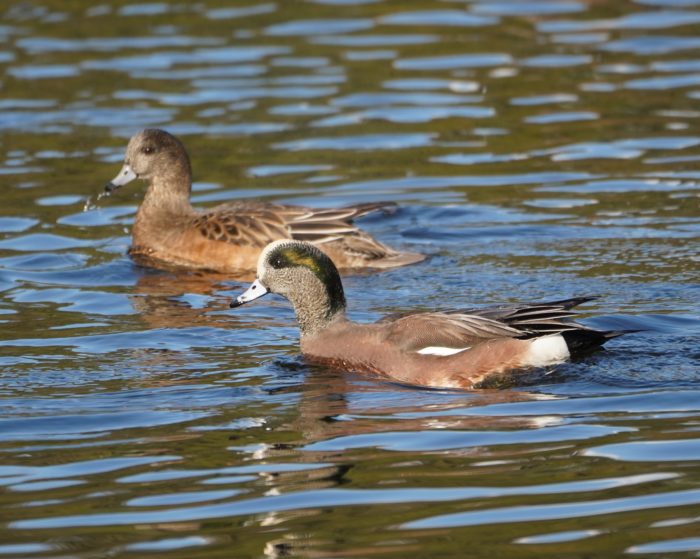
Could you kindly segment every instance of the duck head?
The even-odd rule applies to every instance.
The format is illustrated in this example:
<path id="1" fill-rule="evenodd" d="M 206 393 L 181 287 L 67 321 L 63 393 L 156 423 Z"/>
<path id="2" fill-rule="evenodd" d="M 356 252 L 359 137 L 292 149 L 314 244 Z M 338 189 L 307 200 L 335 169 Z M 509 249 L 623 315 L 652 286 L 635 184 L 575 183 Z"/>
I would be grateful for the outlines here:
<path id="1" fill-rule="evenodd" d="M 342 283 L 336 267 L 328 256 L 315 246 L 307 242 L 291 240 L 278 240 L 267 245 L 258 258 L 256 280 L 245 292 L 234 300 L 230 306 L 234 308 L 255 300 L 269 293 L 275 293 L 281 295 L 290 301 L 295 311 L 303 335 L 309 335 L 317 332 L 339 315 L 344 315 L 346 304 Z"/>
<path id="2" fill-rule="evenodd" d="M 151 185 L 160 181 L 171 186 L 169 188 L 175 188 L 185 183 L 188 196 L 191 185 L 191 169 L 189 158 L 183 145 L 179 139 L 165 131 L 158 129 L 145 129 L 133 135 L 128 144 L 123 165 L 116 177 L 105 186 L 105 191 L 112 192 L 118 188 L 136 179 L 142 179 L 148 181 Z"/>

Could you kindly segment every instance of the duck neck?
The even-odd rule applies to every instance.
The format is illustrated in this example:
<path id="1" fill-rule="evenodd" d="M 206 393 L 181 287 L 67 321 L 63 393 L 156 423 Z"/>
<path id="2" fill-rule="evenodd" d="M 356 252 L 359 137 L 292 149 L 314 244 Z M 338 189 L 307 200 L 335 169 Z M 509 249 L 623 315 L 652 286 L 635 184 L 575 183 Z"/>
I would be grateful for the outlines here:
<path id="1" fill-rule="evenodd" d="M 189 160 L 185 157 L 184 159 L 173 159 L 165 172 L 152 177 L 138 213 L 150 213 L 154 212 L 180 215 L 194 212 L 190 202 L 192 180 Z"/>
<path id="2" fill-rule="evenodd" d="M 346 302 L 340 281 L 335 285 L 329 285 L 316 281 L 302 290 L 296 291 L 288 297 L 293 306 L 300 329 L 302 338 L 316 335 L 336 321 L 346 320 Z"/>

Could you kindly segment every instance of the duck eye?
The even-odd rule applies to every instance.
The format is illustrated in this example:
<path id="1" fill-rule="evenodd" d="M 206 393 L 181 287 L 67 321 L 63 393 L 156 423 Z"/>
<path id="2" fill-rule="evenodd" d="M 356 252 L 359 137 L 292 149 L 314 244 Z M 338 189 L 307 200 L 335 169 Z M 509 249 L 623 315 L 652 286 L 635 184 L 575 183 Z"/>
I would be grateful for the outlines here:
<path id="1" fill-rule="evenodd" d="M 283 262 L 283 258 L 282 260 L 281 256 L 277 256 L 272 259 L 271 264 L 273 268 L 278 269 L 282 268 L 284 263 Z"/>
<path id="2" fill-rule="evenodd" d="M 142 153 L 149 155 L 153 153 L 154 153 L 155 149 L 154 148 L 150 146 L 145 146 L 147 147 L 142 148 Z"/>

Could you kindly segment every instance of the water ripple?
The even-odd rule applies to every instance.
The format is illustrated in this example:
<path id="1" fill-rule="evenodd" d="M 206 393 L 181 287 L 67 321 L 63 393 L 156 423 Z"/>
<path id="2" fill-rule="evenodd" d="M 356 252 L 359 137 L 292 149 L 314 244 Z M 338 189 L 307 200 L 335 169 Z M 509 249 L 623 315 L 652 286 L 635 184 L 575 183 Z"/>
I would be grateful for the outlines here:
<path id="1" fill-rule="evenodd" d="M 507 432 L 491 431 L 477 432 L 439 431 L 391 432 L 351 436 L 314 443 L 305 447 L 306 451 L 333 451 L 372 447 L 396 451 L 431 451 L 482 446 L 517 444 L 524 442 L 537 443 L 585 439 L 610 435 L 631 430 L 623 427 L 611 427 L 600 425 L 570 425 L 544 428 L 534 431 L 519 431 Z"/>
<path id="2" fill-rule="evenodd" d="M 211 415 L 205 412 L 143 411 L 136 412 L 119 412 L 103 414 L 53 416 L 7 419 L 0 419 L 0 440 L 6 441 L 59 440 L 72 440 L 87 436 L 93 436 L 101 432 L 147 426 L 152 427 L 192 421 Z"/>
<path id="3" fill-rule="evenodd" d="M 236 8 L 220 8 L 207 10 L 204 15 L 210 19 L 231 19 L 247 17 L 271 13 L 275 11 L 277 7 L 275 3 L 260 3 L 260 4 Z"/>
<path id="4" fill-rule="evenodd" d="M 445 488 L 354 490 L 334 489 L 300 492 L 198 507 L 141 512 L 108 513 L 23 520 L 10 522 L 10 529 L 40 529 L 79 526 L 112 526 L 130 524 L 159 523 L 219 518 L 324 506 L 353 506 L 373 504 L 437 502 L 490 498 L 505 495 L 563 493 L 593 490 L 621 486 L 652 482 L 677 477 L 673 474 L 659 473 L 596 481 L 509 488 Z M 700 501 L 700 490 L 655 495 L 647 497 L 626 499 L 621 501 L 633 503 L 642 502 L 646 505 L 655 497 L 664 498 L 653 506 L 660 507 L 662 502 L 669 504 L 693 504 Z M 443 523 L 452 519 L 431 519 L 431 524 Z M 410 528 L 422 527 L 418 521 L 403 527 Z M 490 523 L 491 517 L 486 510 L 482 512 L 487 515 L 482 523 Z M 547 517 L 559 518 L 551 513 Z M 537 507 L 537 512 L 545 507 Z"/>
<path id="5" fill-rule="evenodd" d="M 473 10 L 478 13 L 497 14 L 507 16 L 525 16 L 544 15 L 564 13 L 579 12 L 584 10 L 584 5 L 580 2 L 572 0 L 568 1 L 564 0 L 548 1 L 531 1 L 523 3 L 491 1 L 487 2 L 478 2 L 474 4 Z"/>
<path id="6" fill-rule="evenodd" d="M 265 30 L 265 34 L 273 36 L 306 36 L 321 35 L 329 33 L 345 33 L 370 29 L 374 26 L 373 20 L 369 19 L 348 19 L 302 20 L 290 21 L 269 26 Z"/>
<path id="7" fill-rule="evenodd" d="M 600 456 L 622 461 L 644 461 L 648 462 L 685 461 L 700 460 L 700 439 L 685 439 L 669 441 L 645 441 L 606 445 L 590 448 L 583 453 L 588 456 Z"/>
<path id="8" fill-rule="evenodd" d="M 471 54 L 463 54 L 423 57 L 398 59 L 394 63 L 395 68 L 403 70 L 422 70 L 429 71 L 471 68 L 494 67 L 513 63 L 513 58 L 508 54 L 498 53 Z"/>
<path id="9" fill-rule="evenodd" d="M 690 537 L 688 538 L 680 538 L 654 542 L 631 546 L 625 550 L 628 554 L 657 554 L 662 553 L 666 554 L 693 551 L 700 551 L 700 537 Z"/>
<path id="10" fill-rule="evenodd" d="M 422 11 L 400 12 L 391 14 L 384 16 L 379 19 L 380 23 L 393 25 L 434 26 L 451 26 L 478 27 L 497 24 L 499 20 L 498 18 L 483 15 L 479 15 L 458 10 L 426 10 Z"/>
<path id="11" fill-rule="evenodd" d="M 393 46 L 425 44 L 437 42 L 440 38 L 436 35 L 424 34 L 392 34 L 388 35 L 376 34 L 370 35 L 329 35 L 313 36 L 309 40 L 312 44 L 353 47 L 370 47 Z"/>
<path id="12" fill-rule="evenodd" d="M 10 487 L 36 480 L 42 480 L 57 479 L 75 476 L 87 476 L 111 472 L 143 465 L 152 465 L 157 463 L 178 461 L 182 458 L 178 456 L 144 456 L 137 457 L 108 458 L 83 462 L 69 462 L 61 465 L 28 467 L 16 466 L 0 466 L 0 485 L 10 486 Z"/>
<path id="13" fill-rule="evenodd" d="M 569 518 L 582 518 L 604 514 L 607 515 L 661 508 L 694 505 L 700 504 L 700 490 L 687 490 L 661 493 L 654 493 L 642 496 L 614 499 L 522 507 L 508 507 L 489 509 L 479 511 L 436 516 L 407 523 L 403 527 L 407 529 L 427 529 L 484 525 L 564 519 Z"/>
<path id="14" fill-rule="evenodd" d="M 124 49 L 151 49 L 167 47 L 177 47 L 181 48 L 219 45 L 223 43 L 222 39 L 191 37 L 180 35 L 172 36 L 145 36 L 115 37 L 111 38 L 101 37 L 78 39 L 63 39 L 44 37 L 29 37 L 18 39 L 15 44 L 20 48 L 30 54 L 36 54 L 60 52 L 111 52 Z"/>
<path id="15" fill-rule="evenodd" d="M 272 145 L 277 149 L 293 151 L 322 149 L 339 150 L 371 150 L 375 149 L 392 150 L 431 145 L 434 135 L 427 133 L 413 133 L 411 134 L 381 134 L 335 137 L 323 137 L 309 138 L 280 143 Z"/>

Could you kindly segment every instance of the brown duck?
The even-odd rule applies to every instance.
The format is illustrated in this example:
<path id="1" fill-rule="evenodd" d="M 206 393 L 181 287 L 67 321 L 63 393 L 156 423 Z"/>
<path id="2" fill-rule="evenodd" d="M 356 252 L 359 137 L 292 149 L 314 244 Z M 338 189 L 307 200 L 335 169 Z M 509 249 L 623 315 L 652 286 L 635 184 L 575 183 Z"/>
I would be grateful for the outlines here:
<path id="1" fill-rule="evenodd" d="M 132 234 L 134 242 L 128 251 L 137 261 L 163 263 L 181 267 L 203 269 L 228 273 L 240 273 L 254 270 L 258 255 L 265 245 L 276 239 L 295 239 L 309 241 L 329 255 L 341 269 L 386 268 L 401 266 L 421 261 L 426 257 L 420 254 L 396 251 L 374 239 L 353 224 L 353 219 L 392 204 L 382 203 L 361 204 L 335 209 L 311 209 L 307 207 L 250 201 L 237 201 L 202 210 L 194 209 L 190 203 L 191 185 L 191 168 L 189 158 L 183 144 L 173 135 L 159 129 L 145 129 L 133 136 L 128 143 L 123 167 L 118 174 L 105 188 L 109 193 L 137 178 L 149 181 L 144 199 L 137 212 Z"/>
<path id="2" fill-rule="evenodd" d="M 259 256 L 256 281 L 230 305 L 234 308 L 271 292 L 282 295 L 292 303 L 300 328 L 302 353 L 311 360 L 347 370 L 372 374 L 407 384 L 444 388 L 474 388 L 491 376 L 526 368 L 548 366 L 563 362 L 572 355 L 592 350 L 624 332 L 594 330 L 570 320 L 573 307 L 591 299 L 583 297 L 553 302 L 493 307 L 480 309 L 393 315 L 371 324 L 358 324 L 346 318 L 346 303 L 340 276 L 332 261 L 316 247 L 306 242 L 280 240 L 269 244 Z"/>

